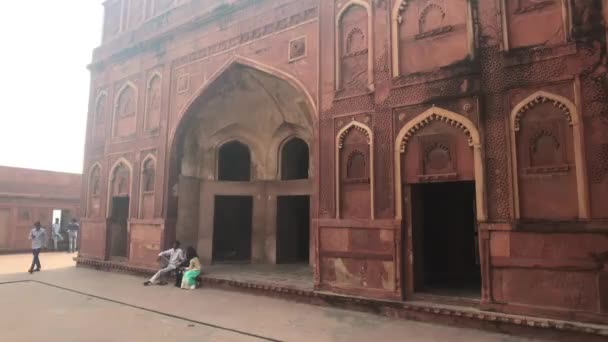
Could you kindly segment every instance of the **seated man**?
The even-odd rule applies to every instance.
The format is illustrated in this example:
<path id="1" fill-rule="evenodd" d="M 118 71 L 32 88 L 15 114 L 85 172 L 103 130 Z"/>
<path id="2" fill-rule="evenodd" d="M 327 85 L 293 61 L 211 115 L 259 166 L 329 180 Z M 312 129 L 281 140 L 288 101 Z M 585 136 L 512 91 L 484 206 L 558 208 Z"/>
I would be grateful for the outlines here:
<path id="1" fill-rule="evenodd" d="M 182 250 L 180 247 L 180 242 L 176 241 L 171 249 L 164 251 L 159 254 L 159 258 L 162 262 L 166 263 L 166 266 L 162 268 L 151 278 L 145 282 L 144 281 L 144 286 L 147 286 L 151 284 L 157 284 L 160 277 L 161 277 L 171 272 L 176 270 L 180 264 L 185 260 L 184 255 Z"/>

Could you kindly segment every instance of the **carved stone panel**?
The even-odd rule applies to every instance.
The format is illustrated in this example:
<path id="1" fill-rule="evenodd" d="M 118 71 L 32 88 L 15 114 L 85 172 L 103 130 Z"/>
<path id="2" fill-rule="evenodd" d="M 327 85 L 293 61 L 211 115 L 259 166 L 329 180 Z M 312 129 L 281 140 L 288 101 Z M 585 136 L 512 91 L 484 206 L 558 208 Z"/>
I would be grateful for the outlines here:
<path id="1" fill-rule="evenodd" d="M 519 130 L 516 134 L 518 174 L 519 205 L 522 219 L 575 219 L 578 215 L 578 208 L 575 163 L 574 164 L 573 134 L 568 117 L 555 103 L 548 101 L 537 103 L 522 113 L 519 123 Z"/>
<path id="2" fill-rule="evenodd" d="M 469 138 L 462 129 L 441 121 L 434 121 L 417 131 L 414 138 L 410 138 L 402 156 L 402 181 L 409 184 L 432 182 L 442 182 L 455 180 L 466 181 L 471 181 L 475 179 L 473 155 L 473 149 L 470 145 Z"/>
<path id="3" fill-rule="evenodd" d="M 451 137 L 445 134 L 434 134 L 430 135 L 418 136 L 421 150 L 420 156 L 420 169 L 423 172 L 417 176 L 422 181 L 426 181 L 435 179 L 440 180 L 454 179 L 457 178 L 457 172 L 456 163 L 457 157 Z"/>
<path id="4" fill-rule="evenodd" d="M 130 170 L 128 166 L 121 162 L 118 166 L 116 166 L 112 175 L 111 176 L 111 196 L 130 196 L 130 181 L 131 183 L 130 174 Z"/>
<path id="5" fill-rule="evenodd" d="M 306 37 L 301 37 L 290 41 L 289 46 L 289 61 L 293 61 L 297 60 L 306 56 Z"/>
<path id="6" fill-rule="evenodd" d="M 362 92 L 367 90 L 369 78 L 368 71 L 368 59 L 369 55 L 368 36 L 369 32 L 368 23 L 368 14 L 367 9 L 362 6 L 354 5 L 347 9 L 340 19 L 340 55 L 340 78 L 339 82 L 341 90 L 347 92 Z"/>
<path id="7" fill-rule="evenodd" d="M 115 102 L 114 121 L 114 137 L 128 137 L 134 135 L 136 127 L 137 99 L 137 92 L 133 85 L 127 84 L 120 89 Z"/>
<path id="8" fill-rule="evenodd" d="M 87 217 L 99 217 L 101 213 L 100 209 L 100 193 L 101 171 L 99 166 L 95 166 L 91 172 L 88 184 L 88 204 Z"/>
<path id="9" fill-rule="evenodd" d="M 160 122 L 161 100 L 161 78 L 157 75 L 153 75 L 149 82 L 146 97 L 146 105 L 145 128 L 146 131 L 154 131 L 158 129 Z"/>
<path id="10" fill-rule="evenodd" d="M 470 53 L 470 32 L 468 32 L 469 19 L 467 14 L 468 10 L 467 0 L 439 1 L 415 0 L 408 2 L 396 19 L 397 46 L 393 48 L 398 50 L 397 63 L 399 74 L 404 75 L 419 72 L 430 71 L 436 68 L 446 66 L 464 60 Z"/>
<path id="11" fill-rule="evenodd" d="M 93 135 L 95 139 L 102 138 L 104 137 L 105 129 L 105 123 L 107 112 L 107 103 L 108 99 L 105 93 L 101 93 L 97 98 L 94 111 L 93 118 L 94 122 L 93 131 Z"/>
<path id="12" fill-rule="evenodd" d="M 565 41 L 562 0 L 505 0 L 507 29 L 508 35 L 508 45 L 510 49 L 539 45 L 552 45 L 562 43 Z"/>
<path id="13" fill-rule="evenodd" d="M 370 196 L 371 187 L 370 180 L 370 149 L 368 137 L 364 130 L 354 127 L 347 131 L 345 136 L 343 137 L 339 160 L 340 164 L 340 179 L 341 217 L 346 218 L 370 218 L 371 207 Z"/>

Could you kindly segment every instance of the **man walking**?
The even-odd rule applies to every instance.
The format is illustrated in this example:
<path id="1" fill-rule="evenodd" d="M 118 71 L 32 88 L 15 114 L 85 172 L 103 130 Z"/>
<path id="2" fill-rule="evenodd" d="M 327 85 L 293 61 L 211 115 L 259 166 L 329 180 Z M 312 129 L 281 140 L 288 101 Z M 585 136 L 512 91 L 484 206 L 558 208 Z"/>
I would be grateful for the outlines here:
<path id="1" fill-rule="evenodd" d="M 58 249 L 58 242 L 59 242 L 63 241 L 63 237 L 61 234 L 61 226 L 59 222 L 59 218 L 56 218 L 54 223 L 52 225 L 52 237 L 54 250 L 57 251 Z"/>
<path id="2" fill-rule="evenodd" d="M 34 227 L 30 232 L 29 239 L 32 240 L 32 248 L 33 258 L 31 266 L 28 272 L 31 274 L 36 271 L 40 271 L 41 267 L 39 259 L 39 255 L 42 248 L 46 239 L 46 233 L 45 229 L 41 227 L 40 222 L 35 222 Z"/>
<path id="3" fill-rule="evenodd" d="M 184 260 L 184 255 L 182 250 L 180 247 L 180 242 L 176 240 L 172 248 L 166 251 L 161 252 L 159 255 L 159 259 L 161 259 L 161 263 L 167 266 L 161 265 L 162 268 L 151 278 L 148 281 L 144 282 L 144 286 L 147 286 L 151 284 L 157 284 L 160 277 L 177 269 L 177 268 Z"/>
<path id="4" fill-rule="evenodd" d="M 69 247 L 68 252 L 70 253 L 74 253 L 77 249 L 77 242 L 78 236 L 79 226 L 76 220 L 76 219 L 73 218 L 67 227 L 69 238 Z"/>

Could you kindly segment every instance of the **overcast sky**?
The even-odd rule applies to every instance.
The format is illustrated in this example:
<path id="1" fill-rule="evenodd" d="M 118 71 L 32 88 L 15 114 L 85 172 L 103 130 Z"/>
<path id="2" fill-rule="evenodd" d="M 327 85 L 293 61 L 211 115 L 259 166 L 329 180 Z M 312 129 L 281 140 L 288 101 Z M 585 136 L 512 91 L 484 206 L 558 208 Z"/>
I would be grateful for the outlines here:
<path id="1" fill-rule="evenodd" d="M 0 13 L 0 115 L 0 165 L 81 173 L 89 91 L 89 73 L 85 66 L 91 61 L 92 49 L 100 44 L 103 12 L 100 0 L 2 0 L 2 9 Z"/>

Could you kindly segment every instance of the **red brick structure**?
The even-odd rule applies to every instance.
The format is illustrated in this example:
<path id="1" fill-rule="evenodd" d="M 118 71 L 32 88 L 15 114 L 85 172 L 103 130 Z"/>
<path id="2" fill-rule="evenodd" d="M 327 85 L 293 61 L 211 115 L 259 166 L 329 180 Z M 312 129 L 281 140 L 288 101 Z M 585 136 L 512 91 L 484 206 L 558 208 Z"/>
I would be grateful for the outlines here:
<path id="1" fill-rule="evenodd" d="M 204 262 L 311 263 L 316 289 L 393 300 L 449 298 L 473 303 L 483 309 L 608 323 L 608 80 L 606 76 L 606 2 L 598 0 L 349 0 L 228 0 L 224 1 L 110 0 L 105 2 L 104 40 L 94 53 L 83 194 L 82 257 L 101 260 L 120 259 L 132 265 L 153 266 L 157 252 L 176 239 L 198 248 Z"/>
<path id="2" fill-rule="evenodd" d="M 43 226 L 48 228 L 52 225 L 53 210 L 62 210 L 61 220 L 63 225 L 68 223 L 70 219 L 79 217 L 81 175 L 75 174 L 18 168 L 0 166 L 0 252 L 11 252 L 26 251 L 31 249 L 31 243 L 28 239 L 29 232 L 36 221 L 40 221 Z"/>

